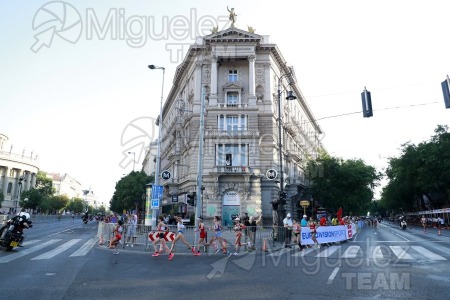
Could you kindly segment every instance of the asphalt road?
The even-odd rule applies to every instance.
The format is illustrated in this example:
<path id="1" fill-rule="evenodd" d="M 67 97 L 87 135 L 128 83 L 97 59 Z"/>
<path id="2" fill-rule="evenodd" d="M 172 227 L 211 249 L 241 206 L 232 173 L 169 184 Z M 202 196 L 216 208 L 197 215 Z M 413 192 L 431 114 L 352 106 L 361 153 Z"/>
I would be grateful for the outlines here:
<path id="1" fill-rule="evenodd" d="M 152 258 L 150 250 L 145 251 L 144 246 L 126 247 L 116 256 L 108 247 L 96 245 L 96 223 L 82 224 L 80 220 L 65 220 L 58 222 L 36 224 L 27 234 L 28 244 L 11 252 L 0 252 L 0 273 L 1 287 L 0 299 L 208 299 L 298 299 L 302 298 L 321 299 L 447 299 L 447 289 L 450 282 L 449 265 L 450 255 L 449 251 L 450 239 L 446 236 L 438 236 L 434 233 L 425 234 L 418 228 L 404 231 L 393 224 L 382 224 L 377 228 L 366 228 L 360 231 L 352 241 L 331 246 L 324 246 L 319 249 L 312 248 L 301 252 L 289 249 L 270 252 L 259 251 L 228 257 L 222 254 L 194 256 L 187 252 L 177 253 L 172 261 L 168 261 L 166 253 Z"/>

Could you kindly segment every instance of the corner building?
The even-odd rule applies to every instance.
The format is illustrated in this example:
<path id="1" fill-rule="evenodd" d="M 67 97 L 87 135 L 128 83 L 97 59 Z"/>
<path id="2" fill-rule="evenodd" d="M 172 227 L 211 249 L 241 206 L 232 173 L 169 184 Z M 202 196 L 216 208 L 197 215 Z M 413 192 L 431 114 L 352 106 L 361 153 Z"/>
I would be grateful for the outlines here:
<path id="1" fill-rule="evenodd" d="M 293 71 L 287 64 L 277 46 L 269 42 L 269 38 L 232 27 L 197 39 L 195 44 L 190 47 L 183 61 L 177 68 L 172 87 L 163 107 L 162 122 L 161 171 L 168 170 L 172 175 L 169 180 L 160 180 L 164 188 L 163 211 L 168 212 L 164 206 L 173 205 L 173 196 L 177 194 L 179 203 L 185 203 L 186 196 L 196 191 L 201 101 L 205 96 L 205 124 L 202 179 L 204 189 L 202 193 L 203 198 L 202 215 L 205 220 L 217 215 L 221 216 L 223 225 L 230 225 L 232 217 L 246 213 L 250 216 L 263 214 L 264 220 L 272 222 L 272 208 L 271 201 L 279 198 L 279 183 L 280 173 L 278 138 L 278 93 L 279 77 L 283 76 L 281 82 L 282 150 L 285 191 L 289 198 L 283 209 L 297 217 L 304 212 L 296 205 L 308 184 L 304 175 L 307 158 L 315 159 L 322 146 L 319 139 L 322 132 L 297 85 Z M 278 171 L 278 178 L 270 181 L 265 174 L 271 169 Z M 293 91 L 298 99 L 291 101 L 285 100 L 289 90 Z M 183 204 L 176 207 L 180 211 L 188 207 Z M 189 212 L 193 214 L 194 208 L 189 206 Z"/>

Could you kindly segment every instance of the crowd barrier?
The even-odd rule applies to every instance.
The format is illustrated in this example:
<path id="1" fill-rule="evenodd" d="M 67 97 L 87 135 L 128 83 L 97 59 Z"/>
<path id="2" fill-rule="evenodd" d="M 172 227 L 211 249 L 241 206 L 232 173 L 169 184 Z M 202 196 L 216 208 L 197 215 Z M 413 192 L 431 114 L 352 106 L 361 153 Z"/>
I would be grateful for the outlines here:
<path id="1" fill-rule="evenodd" d="M 245 250 L 251 250 L 262 249 L 266 245 L 272 248 L 283 247 L 285 243 L 286 234 L 288 233 L 284 227 L 276 226 L 257 226 L 255 227 L 247 227 L 242 232 L 241 244 Z M 153 250 L 153 244 L 150 235 L 155 232 L 150 226 L 146 226 L 141 224 L 135 225 L 124 224 L 123 227 L 121 246 L 125 248 L 130 246 Z M 358 227 L 361 228 L 362 224 L 347 224 L 349 225 L 327 226 L 322 226 L 317 228 L 316 237 L 319 243 L 330 243 L 341 242 L 353 238 L 357 231 Z M 107 244 L 113 237 L 113 231 L 115 224 L 100 222 L 98 228 L 98 235 L 100 243 Z M 195 230 L 195 226 L 186 226 L 183 234 L 186 240 L 193 246 L 198 247 L 199 232 Z M 222 231 L 222 235 L 228 247 L 234 246 L 236 237 L 232 227 L 224 227 Z M 314 244 L 311 238 L 311 232 L 309 227 L 301 227 L 301 243 L 304 245 Z M 165 239 L 169 247 L 170 247 L 176 234 L 176 225 L 169 225 L 169 231 L 173 234 L 167 234 Z M 211 226 L 204 225 L 207 229 L 207 237 L 205 241 L 208 244 L 214 235 L 214 230 L 211 230 Z M 187 251 L 187 247 L 179 240 L 173 250 L 182 252 Z M 202 248 L 205 252 L 208 249 Z"/>

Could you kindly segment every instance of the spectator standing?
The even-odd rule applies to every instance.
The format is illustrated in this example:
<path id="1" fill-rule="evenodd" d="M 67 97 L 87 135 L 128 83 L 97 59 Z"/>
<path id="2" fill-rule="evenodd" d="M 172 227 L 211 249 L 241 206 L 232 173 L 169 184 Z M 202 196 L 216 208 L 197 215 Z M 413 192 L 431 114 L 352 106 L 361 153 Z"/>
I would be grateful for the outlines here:
<path id="1" fill-rule="evenodd" d="M 258 223 L 260 222 L 262 218 L 262 213 L 256 221 L 252 215 L 249 219 L 249 224 L 247 228 L 248 233 L 249 237 L 249 248 L 253 250 L 257 249 L 255 247 L 256 234 L 257 224 Z"/>
<path id="2" fill-rule="evenodd" d="M 288 213 L 283 221 L 283 223 L 285 231 L 285 248 L 291 248 L 290 241 L 291 243 L 292 231 L 293 223 L 291 218 L 291 214 L 289 213 Z"/>
<path id="3" fill-rule="evenodd" d="M 127 237 L 128 243 L 127 241 L 127 246 L 130 246 L 130 239 L 131 241 L 131 247 L 134 247 L 134 245 L 136 241 L 137 236 L 136 232 L 137 226 L 137 215 L 133 214 L 128 217 L 128 229 L 127 233 L 128 239 Z"/>
<path id="4" fill-rule="evenodd" d="M 327 220 L 325 216 L 326 215 L 322 215 L 321 219 L 320 220 L 320 224 L 319 222 L 320 226 L 326 226 L 327 224 Z"/>
<path id="5" fill-rule="evenodd" d="M 305 215 L 303 215 L 303 217 L 301 221 L 301 227 L 307 227 L 308 225 L 307 216 Z"/>
<path id="6" fill-rule="evenodd" d="M 444 225 L 444 219 L 439 216 L 437 219 L 438 235 L 441 236 L 441 230 Z"/>

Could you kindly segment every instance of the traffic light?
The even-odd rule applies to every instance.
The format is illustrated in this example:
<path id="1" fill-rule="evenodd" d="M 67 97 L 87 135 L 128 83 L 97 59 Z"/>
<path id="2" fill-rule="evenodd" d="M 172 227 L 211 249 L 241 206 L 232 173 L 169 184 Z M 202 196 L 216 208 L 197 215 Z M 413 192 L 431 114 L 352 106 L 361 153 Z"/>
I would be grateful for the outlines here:
<path id="1" fill-rule="evenodd" d="M 194 192 L 192 193 L 187 195 L 187 204 L 192 205 L 190 206 L 195 206 L 196 194 L 196 192 Z"/>
<path id="2" fill-rule="evenodd" d="M 280 192 L 280 202 L 283 204 L 285 204 L 287 199 L 287 193 L 285 192 Z"/>
<path id="3" fill-rule="evenodd" d="M 364 88 L 364 90 L 361 94 L 362 102 L 363 113 L 363 117 L 372 117 L 373 115 L 371 99 L 371 93 Z"/>
<path id="4" fill-rule="evenodd" d="M 449 91 L 450 85 L 450 81 L 448 76 L 447 75 L 447 79 L 441 83 L 444 99 L 445 106 L 447 109 L 450 108 L 450 89 Z"/>

